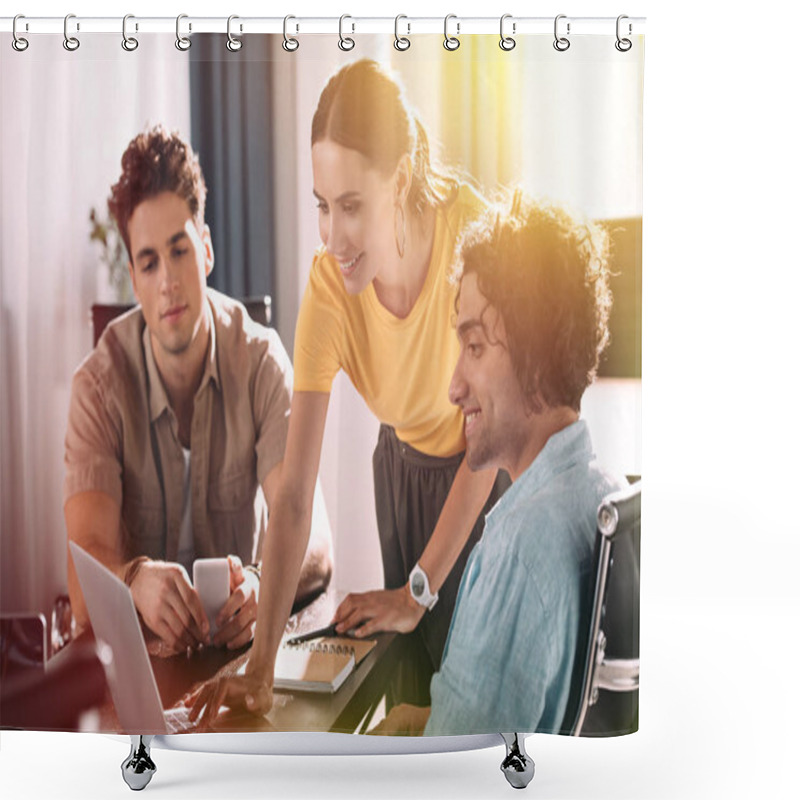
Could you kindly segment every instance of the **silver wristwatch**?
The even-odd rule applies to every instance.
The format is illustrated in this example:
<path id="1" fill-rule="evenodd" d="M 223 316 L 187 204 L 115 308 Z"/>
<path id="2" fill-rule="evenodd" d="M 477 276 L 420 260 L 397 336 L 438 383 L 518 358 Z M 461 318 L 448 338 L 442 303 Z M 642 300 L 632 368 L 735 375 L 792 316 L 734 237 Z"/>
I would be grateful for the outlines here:
<path id="1" fill-rule="evenodd" d="M 412 570 L 409 577 L 409 585 L 412 598 L 419 604 L 431 611 L 438 601 L 438 593 L 432 593 L 427 575 L 417 562 Z"/>

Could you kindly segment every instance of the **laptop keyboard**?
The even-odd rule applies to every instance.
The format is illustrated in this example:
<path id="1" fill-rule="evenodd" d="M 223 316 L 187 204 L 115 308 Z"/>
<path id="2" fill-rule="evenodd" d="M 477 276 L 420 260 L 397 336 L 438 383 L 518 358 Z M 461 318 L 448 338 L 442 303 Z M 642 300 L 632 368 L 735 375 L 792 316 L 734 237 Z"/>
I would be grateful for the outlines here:
<path id="1" fill-rule="evenodd" d="M 164 712 L 167 728 L 169 733 L 177 733 L 190 732 L 196 728 L 196 722 L 189 721 L 189 707 L 183 706 L 177 706 Z"/>

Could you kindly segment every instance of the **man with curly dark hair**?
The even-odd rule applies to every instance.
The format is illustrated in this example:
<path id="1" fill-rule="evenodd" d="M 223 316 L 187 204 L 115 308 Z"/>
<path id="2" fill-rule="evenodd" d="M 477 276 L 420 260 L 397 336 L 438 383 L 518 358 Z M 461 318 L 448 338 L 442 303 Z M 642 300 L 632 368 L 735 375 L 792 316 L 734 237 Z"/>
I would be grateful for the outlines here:
<path id="1" fill-rule="evenodd" d="M 129 585 L 138 613 L 153 636 L 151 651 L 163 655 L 212 643 L 234 649 L 252 640 L 258 599 L 260 543 L 266 528 L 266 512 L 275 495 L 284 455 L 292 386 L 292 366 L 277 333 L 252 321 L 241 304 L 206 286 L 214 261 L 211 233 L 204 221 L 206 188 L 199 162 L 187 141 L 157 125 L 135 136 L 122 156 L 122 173 L 107 202 L 129 253 L 129 271 L 138 306 L 111 323 L 74 375 L 66 440 L 64 506 L 68 537 L 99 559 Z M 215 620 L 209 620 L 189 577 L 195 558 L 228 557 L 231 596 Z M 324 510 L 318 507 L 297 591 L 298 599 L 326 586 L 330 575 L 330 533 Z M 78 624 L 87 622 L 83 597 L 70 559 L 69 588 Z"/>
<path id="2" fill-rule="evenodd" d="M 470 469 L 504 468 L 514 482 L 487 517 L 484 535 L 473 551 L 463 577 L 440 671 L 431 679 L 431 708 L 395 707 L 380 727 L 380 732 L 423 732 L 430 735 L 498 732 L 559 732 L 564 724 L 581 621 L 590 611 L 585 590 L 592 560 L 596 512 L 601 499 L 624 484 L 597 465 L 586 423 L 580 417 L 581 396 L 596 375 L 599 358 L 607 343 L 611 297 L 608 284 L 608 246 L 606 233 L 595 225 L 579 222 L 560 207 L 536 204 L 517 192 L 506 209 L 492 211 L 464 235 L 455 279 L 459 284 L 456 327 L 462 350 L 450 386 L 450 400 L 462 410 L 467 447 L 466 456 Z"/>

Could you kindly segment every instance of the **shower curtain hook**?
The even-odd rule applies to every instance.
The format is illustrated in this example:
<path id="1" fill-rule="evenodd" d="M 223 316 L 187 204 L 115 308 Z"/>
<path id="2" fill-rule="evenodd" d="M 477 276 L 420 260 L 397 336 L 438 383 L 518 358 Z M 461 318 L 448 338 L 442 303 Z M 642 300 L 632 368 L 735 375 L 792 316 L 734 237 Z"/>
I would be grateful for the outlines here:
<path id="1" fill-rule="evenodd" d="M 176 19 L 176 40 L 175 45 L 178 50 L 186 52 L 191 47 L 191 40 L 187 37 L 182 35 L 180 31 L 180 24 L 182 19 L 187 19 L 189 15 L 185 14 L 179 14 Z M 191 33 L 191 22 L 189 25 L 189 30 Z"/>
<path id="2" fill-rule="evenodd" d="M 296 16 L 288 15 L 284 17 L 283 30 L 283 38 L 284 40 L 282 44 L 284 50 L 288 52 L 295 52 L 299 47 L 299 40 L 296 38 L 288 35 L 287 29 L 289 20 L 296 20 Z"/>
<path id="3" fill-rule="evenodd" d="M 567 19 L 567 15 L 560 14 L 555 17 L 554 26 L 554 34 L 555 40 L 553 44 L 554 48 L 560 52 L 563 52 L 569 49 L 571 42 L 564 36 L 559 36 L 559 21 L 562 19 Z M 570 31 L 570 23 L 566 22 L 566 34 L 569 35 Z"/>
<path id="4" fill-rule="evenodd" d="M 339 41 L 338 45 L 341 50 L 345 51 L 349 51 L 353 49 L 355 45 L 354 40 L 350 37 L 343 37 L 343 24 L 345 19 L 352 19 L 351 15 L 345 14 L 339 18 Z M 355 24 L 351 22 L 352 26 L 352 32 L 355 32 Z"/>
<path id="5" fill-rule="evenodd" d="M 28 48 L 30 42 L 25 38 L 19 36 L 17 32 L 17 24 L 19 19 L 25 19 L 25 15 L 19 14 L 13 18 L 12 33 L 12 46 L 15 51 L 22 52 Z"/>
<path id="6" fill-rule="evenodd" d="M 621 38 L 620 33 L 621 25 L 621 21 L 630 18 L 626 15 L 619 15 L 616 21 L 616 37 L 615 48 L 621 52 L 626 52 L 630 50 L 632 46 L 632 41 L 628 38 Z M 628 34 L 632 34 L 632 25 L 628 22 Z"/>
<path id="7" fill-rule="evenodd" d="M 68 34 L 68 23 L 70 19 L 76 19 L 76 14 L 67 14 L 64 19 L 64 36 L 63 47 L 70 52 L 77 50 L 80 45 L 80 41 L 75 37 Z M 76 23 L 76 30 L 80 31 L 79 23 Z"/>
<path id="8" fill-rule="evenodd" d="M 516 44 L 515 39 L 510 36 L 504 36 L 504 28 L 505 20 L 513 18 L 511 14 L 503 14 L 500 20 L 500 39 L 499 46 L 502 50 L 507 51 L 513 50 Z M 512 22 L 512 32 L 515 33 L 516 29 L 515 23 Z"/>
<path id="9" fill-rule="evenodd" d="M 132 14 L 128 14 L 123 17 L 122 28 L 122 41 L 121 45 L 124 50 L 131 52 L 137 49 L 139 45 L 138 38 L 127 36 L 127 20 L 136 18 Z M 135 28 L 138 32 L 138 24 L 136 24 Z"/>
<path id="10" fill-rule="evenodd" d="M 240 18 L 235 15 L 228 16 L 227 29 L 228 40 L 225 45 L 230 52 L 237 52 L 241 49 L 243 45 L 242 41 L 234 36 L 231 31 L 231 25 L 232 21 Z M 242 29 L 242 26 L 240 26 L 240 33 Z"/>
<path id="11" fill-rule="evenodd" d="M 394 47 L 399 51 L 405 51 L 409 49 L 411 45 L 410 39 L 406 37 L 399 37 L 399 20 L 409 18 L 405 15 L 402 14 L 395 17 L 395 36 Z M 410 33 L 410 24 L 407 23 L 408 33 Z"/>
<path id="12" fill-rule="evenodd" d="M 444 36 L 443 47 L 447 50 L 452 52 L 458 49 L 460 45 L 460 40 L 456 37 L 449 36 L 448 31 L 448 27 L 450 19 L 458 19 L 456 14 L 449 14 L 445 17 L 444 24 Z M 456 25 L 456 33 L 460 33 L 460 24 L 457 20 Z"/>

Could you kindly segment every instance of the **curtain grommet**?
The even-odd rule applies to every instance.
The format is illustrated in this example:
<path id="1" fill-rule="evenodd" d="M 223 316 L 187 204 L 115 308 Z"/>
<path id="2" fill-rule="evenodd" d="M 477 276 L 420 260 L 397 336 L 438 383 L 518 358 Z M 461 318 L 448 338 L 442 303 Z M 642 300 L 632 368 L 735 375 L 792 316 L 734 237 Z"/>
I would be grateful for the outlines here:
<path id="1" fill-rule="evenodd" d="M 183 52 L 187 51 L 191 46 L 192 42 L 189 38 L 181 34 L 180 27 L 181 20 L 189 18 L 187 14 L 179 14 L 176 19 L 176 38 L 175 45 L 177 49 Z M 189 25 L 189 30 L 191 33 L 191 22 Z"/>
<path id="2" fill-rule="evenodd" d="M 12 48 L 17 52 L 24 52 L 29 46 L 29 40 L 18 35 L 17 28 L 18 20 L 27 18 L 23 15 L 19 14 L 13 17 L 12 32 Z"/>
<path id="3" fill-rule="evenodd" d="M 504 27 L 506 19 L 513 19 L 512 14 L 503 14 L 500 20 L 500 38 L 499 45 L 500 49 L 508 52 L 514 49 L 516 45 L 515 39 L 511 36 L 506 36 L 504 32 Z M 512 21 L 512 33 L 516 33 L 516 25 Z"/>
<path id="4" fill-rule="evenodd" d="M 355 45 L 355 41 L 350 37 L 343 37 L 343 24 L 345 19 L 352 19 L 351 15 L 345 14 L 339 18 L 339 39 L 338 46 L 343 51 L 348 52 L 354 49 Z M 353 22 L 351 32 L 355 32 L 355 26 Z"/>
<path id="5" fill-rule="evenodd" d="M 234 36 L 231 29 L 231 22 L 240 18 L 236 15 L 232 15 L 228 17 L 227 26 L 227 35 L 228 39 L 226 43 L 226 47 L 229 52 L 235 53 L 240 51 L 243 47 L 243 43 L 241 39 Z M 240 25 L 240 34 L 242 29 Z"/>
<path id="6" fill-rule="evenodd" d="M 411 47 L 411 42 L 409 38 L 399 36 L 399 23 L 401 19 L 408 19 L 406 15 L 402 14 L 395 17 L 394 36 L 395 34 L 394 48 L 401 52 L 407 51 Z M 407 23 L 408 32 L 410 35 L 410 24 Z"/>
<path id="7" fill-rule="evenodd" d="M 78 49 L 80 45 L 80 41 L 77 37 L 69 35 L 68 26 L 69 20 L 77 18 L 75 14 L 67 14 L 64 19 L 64 36 L 63 45 L 64 49 L 70 52 L 73 52 Z M 76 31 L 80 31 L 79 23 L 76 23 Z"/>
<path id="8" fill-rule="evenodd" d="M 296 20 L 296 17 L 292 15 L 288 15 L 284 17 L 283 28 L 283 39 L 282 46 L 285 51 L 290 52 L 295 52 L 299 47 L 299 39 L 288 34 L 288 26 L 289 20 Z M 296 26 L 296 32 L 299 30 L 299 26 Z"/>
<path id="9" fill-rule="evenodd" d="M 458 19 L 455 14 L 449 14 L 445 17 L 444 24 L 444 36 L 443 47 L 450 52 L 457 50 L 460 46 L 460 40 L 455 36 L 450 36 L 448 32 L 449 21 L 452 19 Z M 456 25 L 456 33 L 460 33 L 460 24 L 457 20 Z"/>
<path id="10" fill-rule="evenodd" d="M 129 19 L 135 19 L 134 15 L 128 14 L 123 17 L 122 28 L 122 40 L 121 44 L 122 48 L 128 52 L 133 52 L 138 48 L 139 44 L 138 39 L 134 37 L 128 36 L 127 29 L 127 24 Z M 134 29 L 138 31 L 138 24 L 136 24 Z"/>
<path id="11" fill-rule="evenodd" d="M 567 18 L 565 14 L 560 14 L 555 17 L 554 24 L 554 40 L 553 45 L 556 50 L 560 52 L 564 52 L 569 49 L 571 43 L 569 39 L 564 36 L 559 36 L 559 21 Z M 566 35 L 569 35 L 570 31 L 570 23 L 566 22 Z"/>

